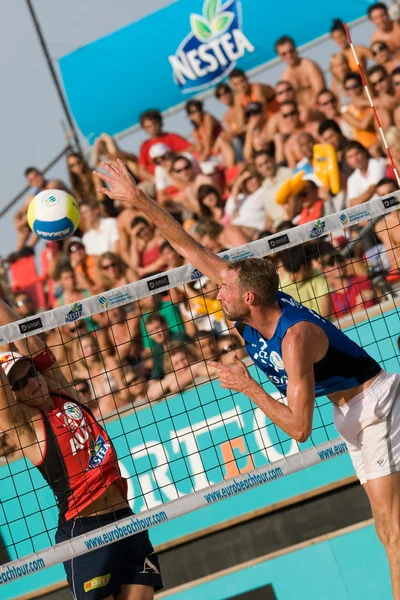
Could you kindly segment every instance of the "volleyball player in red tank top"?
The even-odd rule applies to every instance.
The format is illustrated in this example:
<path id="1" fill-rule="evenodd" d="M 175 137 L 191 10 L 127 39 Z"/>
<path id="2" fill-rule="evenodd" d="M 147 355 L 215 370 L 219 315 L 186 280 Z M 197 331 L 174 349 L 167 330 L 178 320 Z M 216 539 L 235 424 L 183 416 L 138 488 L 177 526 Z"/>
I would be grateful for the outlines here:
<path id="1" fill-rule="evenodd" d="M 132 514 L 126 495 L 126 481 L 120 474 L 117 454 L 107 433 L 97 422 L 90 410 L 83 405 L 76 391 L 63 375 L 52 352 L 38 336 L 15 342 L 18 352 L 0 352 L 0 429 L 7 432 L 13 442 L 39 470 L 55 495 L 59 512 L 59 525 L 56 535 L 56 542 L 65 541 Z M 163 588 L 159 565 L 146 530 L 64 563 L 68 583 L 75 598 L 84 600 L 89 590 L 91 600 L 130 600 L 152 600 L 154 591 Z M 18 315 L 0 299 L 0 326 L 18 320 Z"/>

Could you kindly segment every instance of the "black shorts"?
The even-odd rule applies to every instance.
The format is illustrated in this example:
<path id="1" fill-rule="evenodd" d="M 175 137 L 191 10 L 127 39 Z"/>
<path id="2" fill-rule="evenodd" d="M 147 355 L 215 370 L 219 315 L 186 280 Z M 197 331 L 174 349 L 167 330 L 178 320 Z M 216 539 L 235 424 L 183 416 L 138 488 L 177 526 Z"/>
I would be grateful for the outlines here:
<path id="1" fill-rule="evenodd" d="M 64 563 L 68 583 L 75 600 L 103 600 L 112 594 L 117 595 L 120 591 L 122 585 L 136 584 L 153 586 L 156 591 L 163 588 L 158 558 L 155 553 L 147 531 L 143 531 L 77 557 Z M 65 523 L 58 528 L 56 535 L 56 543 L 60 543 L 96 529 L 133 514 L 131 510 L 127 508 L 118 511 L 91 517 L 78 518 Z"/>

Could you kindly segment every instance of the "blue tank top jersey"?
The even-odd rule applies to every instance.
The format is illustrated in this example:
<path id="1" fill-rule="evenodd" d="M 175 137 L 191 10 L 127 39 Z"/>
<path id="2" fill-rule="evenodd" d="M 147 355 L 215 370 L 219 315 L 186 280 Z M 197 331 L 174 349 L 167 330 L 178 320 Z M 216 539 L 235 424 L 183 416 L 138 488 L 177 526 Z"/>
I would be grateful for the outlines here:
<path id="1" fill-rule="evenodd" d="M 239 323 L 234 324 L 245 341 L 247 352 L 257 366 L 266 374 L 269 379 L 282 394 L 286 395 L 288 378 L 282 358 L 282 341 L 289 328 L 299 322 L 304 321 L 318 325 L 327 335 L 329 343 L 328 350 L 323 359 L 314 364 L 315 388 L 315 396 L 320 397 L 340 391 L 344 391 L 362 384 L 378 374 L 381 369 L 380 365 L 362 348 L 355 343 L 330 322 L 298 302 L 290 296 L 282 292 L 278 292 L 276 296 L 282 312 L 272 339 L 267 340 L 253 327 Z"/>

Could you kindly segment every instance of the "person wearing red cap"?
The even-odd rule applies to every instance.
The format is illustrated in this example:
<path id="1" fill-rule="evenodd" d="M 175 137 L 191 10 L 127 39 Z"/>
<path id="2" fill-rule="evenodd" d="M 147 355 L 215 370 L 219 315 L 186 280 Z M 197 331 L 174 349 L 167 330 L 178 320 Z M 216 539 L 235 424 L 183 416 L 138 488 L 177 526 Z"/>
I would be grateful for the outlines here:
<path id="1" fill-rule="evenodd" d="M 52 352 L 39 337 L 34 335 L 14 343 L 19 352 L 0 352 L 0 430 L 7 433 L 11 441 L 38 469 L 55 495 L 59 512 L 59 525 L 56 535 L 56 543 L 64 541 L 133 514 L 127 500 L 127 485 L 119 470 L 117 454 L 107 433 L 97 422 L 92 413 L 82 402 L 73 385 L 66 380 Z M 120 547 L 106 545 L 93 553 L 84 554 L 64 563 L 68 582 L 75 598 L 82 600 L 87 597 L 86 590 L 93 579 L 101 580 L 102 585 L 90 590 L 91 598 L 95 600 L 114 598 L 122 591 L 140 600 L 153 599 L 154 589 L 161 589 L 162 583 L 158 562 L 146 530 L 115 543 Z M 18 320 L 18 315 L 0 300 L 0 324 L 4 325 Z"/>

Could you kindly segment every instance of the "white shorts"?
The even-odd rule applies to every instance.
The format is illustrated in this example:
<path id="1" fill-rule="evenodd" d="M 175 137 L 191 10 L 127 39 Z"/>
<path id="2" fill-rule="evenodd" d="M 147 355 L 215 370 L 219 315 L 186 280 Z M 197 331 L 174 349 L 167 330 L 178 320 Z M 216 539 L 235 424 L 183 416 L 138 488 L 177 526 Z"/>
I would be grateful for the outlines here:
<path id="1" fill-rule="evenodd" d="M 389 374 L 383 371 L 371 385 L 344 405 L 334 407 L 334 420 L 337 430 L 346 443 L 357 475 L 361 483 L 400 471 L 400 376 L 396 374 Z"/>

